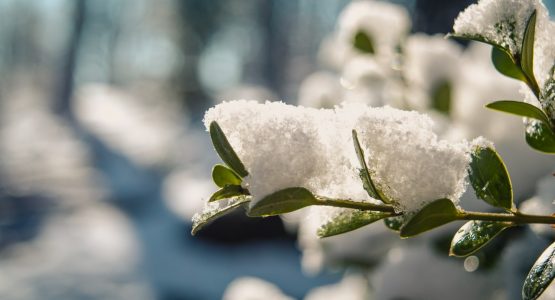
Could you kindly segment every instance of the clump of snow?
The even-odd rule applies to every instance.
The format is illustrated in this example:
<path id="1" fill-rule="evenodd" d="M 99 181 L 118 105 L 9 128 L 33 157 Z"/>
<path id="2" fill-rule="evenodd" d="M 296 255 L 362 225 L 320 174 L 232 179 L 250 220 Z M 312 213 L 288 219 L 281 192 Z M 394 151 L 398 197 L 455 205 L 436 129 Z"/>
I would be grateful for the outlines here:
<path id="1" fill-rule="evenodd" d="M 440 84 L 444 83 L 448 83 L 452 89 L 457 87 L 456 85 L 459 81 L 460 70 L 462 66 L 461 61 L 462 50 L 460 46 L 451 40 L 444 39 L 441 35 L 431 36 L 420 34 L 414 34 L 409 37 L 404 49 L 405 57 L 404 64 L 405 76 L 409 90 L 407 99 L 412 109 L 423 110 L 429 110 L 432 106 L 432 96 Z M 453 91 L 450 96 L 453 97 Z"/>
<path id="2" fill-rule="evenodd" d="M 369 283 L 363 274 L 347 274 L 338 284 L 327 285 L 312 289 L 305 297 L 304 300 L 322 300 L 331 299 L 354 300 L 362 300 L 370 298 Z"/>
<path id="3" fill-rule="evenodd" d="M 466 171 L 469 161 L 469 145 L 466 141 L 450 143 L 439 139 L 432 129 L 433 123 L 427 116 L 414 112 L 401 111 L 390 107 L 370 108 L 359 105 L 350 105 L 342 108 L 338 113 L 346 126 L 351 126 L 357 130 L 362 147 L 366 150 L 366 159 L 370 169 L 375 174 L 374 178 L 375 184 L 387 194 L 396 204 L 401 211 L 414 211 L 428 203 L 441 198 L 451 199 L 456 205 L 466 186 Z"/>
<path id="4" fill-rule="evenodd" d="M 223 102 L 206 112 L 204 120 L 207 129 L 212 121 L 217 121 L 250 174 L 243 182 L 254 197 L 254 202 L 273 192 L 290 187 L 300 186 L 307 188 L 312 192 L 333 197 L 350 197 L 367 198 L 351 162 L 342 152 L 343 145 L 353 145 L 349 135 L 333 135 L 337 130 L 334 110 L 320 110 L 312 108 L 297 107 L 278 102 L 268 102 L 261 104 L 254 101 L 242 101 Z"/>
<path id="5" fill-rule="evenodd" d="M 466 171 L 470 159 L 468 142 L 464 141 L 450 143 L 439 139 L 432 129 L 433 123 L 427 116 L 414 112 L 401 111 L 390 107 L 373 108 L 363 104 L 347 104 L 331 109 L 316 109 L 293 106 L 278 102 L 267 102 L 263 104 L 245 100 L 221 103 L 207 112 L 204 121 L 207 128 L 212 121 L 218 122 L 249 172 L 244 182 L 253 197 L 253 203 L 274 192 L 285 188 L 299 186 L 304 187 L 319 195 L 331 197 L 369 200 L 358 177 L 358 165 L 350 130 L 356 129 L 375 182 L 394 202 L 400 211 L 413 211 L 432 201 L 441 198 L 448 198 L 457 203 L 466 186 Z"/>
<path id="6" fill-rule="evenodd" d="M 521 49 L 523 37 L 527 22 L 535 9 L 537 12 L 537 24 L 541 24 L 547 20 L 548 16 L 547 11 L 543 4 L 538 0 L 482 0 L 465 9 L 456 19 L 453 27 L 455 34 L 475 38 L 481 38 L 490 43 L 496 44 L 508 49 L 510 53 L 518 57 L 521 53 Z"/>
<path id="7" fill-rule="evenodd" d="M 76 117 L 86 128 L 95 134 L 112 148 L 126 155 L 137 164 L 150 167 L 164 165 L 168 159 L 173 157 L 174 142 L 183 136 L 182 117 L 179 113 L 181 109 L 172 103 L 160 101 L 156 98 L 143 95 L 138 96 L 126 90 L 95 84 L 80 88 L 76 94 L 74 108 Z"/>
<path id="8" fill-rule="evenodd" d="M 304 106 L 318 108 L 330 108 L 342 102 L 341 101 L 342 88 L 339 82 L 339 78 L 330 72 L 320 71 L 310 75 L 304 79 L 299 88 L 298 99 L 299 99 L 298 104 Z"/>
<path id="9" fill-rule="evenodd" d="M 294 299 L 284 294 L 276 285 L 261 279 L 254 277 L 241 277 L 231 282 L 226 289 L 222 298 L 224 300 L 292 300 Z"/>
<path id="10" fill-rule="evenodd" d="M 340 66 L 351 58 L 363 54 L 354 47 L 354 40 L 357 33 L 362 32 L 370 38 L 375 52 L 374 54 L 377 59 L 387 64 L 391 63 L 395 56 L 396 50 L 410 30 L 411 22 L 408 13 L 404 7 L 386 2 L 378 1 L 355 1 L 348 4 L 339 17 L 337 28 L 333 38 L 328 40 L 323 46 L 325 51 L 324 56 L 334 61 L 335 65 Z"/>

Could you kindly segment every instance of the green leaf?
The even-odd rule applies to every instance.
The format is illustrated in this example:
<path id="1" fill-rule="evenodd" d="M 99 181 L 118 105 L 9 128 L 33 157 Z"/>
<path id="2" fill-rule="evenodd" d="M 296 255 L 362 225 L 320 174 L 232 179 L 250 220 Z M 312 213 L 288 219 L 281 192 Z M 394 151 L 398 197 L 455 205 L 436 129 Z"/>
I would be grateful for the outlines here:
<path id="1" fill-rule="evenodd" d="M 374 46 L 371 39 L 369 35 L 363 31 L 358 31 L 355 35 L 353 43 L 354 47 L 360 51 L 366 53 L 371 54 L 375 54 L 375 51 Z"/>
<path id="2" fill-rule="evenodd" d="M 211 202 L 220 200 L 236 196 L 246 195 L 248 193 L 241 186 L 235 185 L 227 185 L 222 188 L 214 193 L 207 202 Z"/>
<path id="3" fill-rule="evenodd" d="M 448 116 L 450 115 L 451 107 L 451 85 L 449 81 L 445 80 L 436 85 L 436 86 L 432 93 L 432 108 Z"/>
<path id="4" fill-rule="evenodd" d="M 506 222 L 480 221 L 469 221 L 460 228 L 452 239 L 450 249 L 450 255 L 463 257 L 474 253 L 485 245 L 505 229 L 511 226 L 511 224 Z"/>
<path id="5" fill-rule="evenodd" d="M 469 171 L 469 176 L 470 182 L 475 191 L 477 197 L 483 200 L 493 206 L 503 208 L 509 210 L 513 209 L 513 194 L 511 182 L 508 172 L 502 160 L 495 150 L 489 147 L 484 147 L 478 146 L 471 152 L 471 161 Z"/>
<path id="6" fill-rule="evenodd" d="M 524 117 L 532 118 L 543 122 L 548 125 L 551 124 L 546 114 L 540 109 L 533 105 L 521 101 L 505 100 L 500 100 L 487 104 L 486 107 L 491 109 L 508 113 Z"/>
<path id="7" fill-rule="evenodd" d="M 391 203 L 387 196 L 380 191 L 374 184 L 365 160 L 364 152 L 360 144 L 356 130 L 352 129 L 352 136 L 356 153 L 361 167 L 359 171 L 359 175 L 363 183 L 363 187 L 372 198 L 380 200 L 387 204 Z"/>
<path id="8" fill-rule="evenodd" d="M 555 277 L 555 243 L 553 243 L 545 250 L 533 265 L 524 282 L 522 293 L 523 300 L 534 300 L 541 296 L 541 295 L 550 284 Z"/>
<path id="9" fill-rule="evenodd" d="M 319 227 L 316 234 L 320 237 L 328 237 L 348 232 L 370 224 L 391 215 L 391 213 L 370 211 L 352 210 L 348 210 L 340 213 L 333 217 L 324 224 Z"/>
<path id="10" fill-rule="evenodd" d="M 403 238 L 411 237 L 456 220 L 458 215 L 458 210 L 450 199 L 439 199 L 425 206 L 412 217 L 408 221 L 400 230 L 400 236 Z"/>
<path id="11" fill-rule="evenodd" d="M 223 165 L 218 164 L 213 167 L 212 174 L 212 178 L 215 184 L 219 187 L 224 187 L 228 185 L 241 185 L 242 180 L 234 171 Z"/>
<path id="12" fill-rule="evenodd" d="M 529 19 L 525 30 L 522 43 L 521 58 L 521 67 L 524 73 L 527 77 L 529 79 L 529 83 L 535 91 L 539 92 L 538 85 L 533 72 L 534 41 L 535 37 L 536 17 L 536 11 L 534 10 Z"/>
<path id="13" fill-rule="evenodd" d="M 392 217 L 389 217 L 384 219 L 384 223 L 386 227 L 394 231 L 399 232 L 404 224 L 406 220 L 405 216 L 396 216 Z"/>
<path id="14" fill-rule="evenodd" d="M 248 174 L 243 164 L 229 143 L 224 133 L 221 128 L 217 123 L 218 122 L 213 121 L 210 125 L 210 129 L 209 129 L 212 142 L 216 151 L 222 160 L 235 172 L 242 177 L 246 177 Z"/>
<path id="15" fill-rule="evenodd" d="M 492 48 L 491 57 L 493 64 L 497 71 L 506 76 L 525 82 L 527 82 L 526 76 L 524 74 L 521 69 L 516 63 L 512 57 L 509 52 L 501 48 L 493 46 Z"/>
<path id="16" fill-rule="evenodd" d="M 194 235 L 203 227 L 218 218 L 249 202 L 252 198 L 249 196 L 242 196 L 234 198 L 225 200 L 228 202 L 222 201 L 215 203 L 210 203 L 205 207 L 204 212 L 195 214 L 192 219 L 192 229 L 191 234 Z"/>
<path id="17" fill-rule="evenodd" d="M 318 204 L 319 202 L 313 194 L 307 189 L 300 187 L 294 187 L 281 190 L 269 195 L 258 201 L 253 205 L 250 208 L 247 214 L 252 217 L 259 217 L 276 215 L 291 212 L 307 206 Z"/>
<path id="18" fill-rule="evenodd" d="M 534 149 L 544 153 L 555 154 L 555 135 L 549 126 L 542 122 L 533 120 L 527 124 L 526 127 L 525 137 L 528 145 Z"/>

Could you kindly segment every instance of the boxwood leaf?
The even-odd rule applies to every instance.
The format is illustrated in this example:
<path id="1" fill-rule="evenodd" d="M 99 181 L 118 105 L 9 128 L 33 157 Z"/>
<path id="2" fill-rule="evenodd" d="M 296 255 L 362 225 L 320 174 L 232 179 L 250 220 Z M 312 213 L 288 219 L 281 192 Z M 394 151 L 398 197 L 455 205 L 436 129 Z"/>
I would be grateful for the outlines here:
<path id="1" fill-rule="evenodd" d="M 470 182 L 475 191 L 477 197 L 483 200 L 493 206 L 503 208 L 510 211 L 513 207 L 513 194 L 511 182 L 508 172 L 502 160 L 495 150 L 489 147 L 476 146 L 471 153 L 471 161 L 469 169 L 469 176 Z"/>
<path id="2" fill-rule="evenodd" d="M 529 18 L 527 24 L 524 34 L 522 43 L 521 58 L 521 67 L 525 75 L 526 75 L 533 90 L 539 91 L 539 88 L 533 72 L 534 41 L 535 37 L 536 17 L 536 12 L 535 9 Z"/>
<path id="3" fill-rule="evenodd" d="M 462 226 L 453 237 L 450 248 L 450 255 L 463 257 L 474 253 L 485 245 L 505 229 L 511 226 L 511 223 L 504 222 L 484 221 L 469 221 Z"/>
<path id="4" fill-rule="evenodd" d="M 543 122 L 548 125 L 551 124 L 546 114 L 542 110 L 535 106 L 521 101 L 507 100 L 500 100 L 487 104 L 486 107 L 491 109 L 500 111 L 524 117 L 532 118 Z"/>
<path id="5" fill-rule="evenodd" d="M 301 187 L 291 187 L 278 191 L 267 196 L 253 204 L 248 211 L 247 214 L 252 217 L 259 217 L 276 215 L 291 212 L 307 206 L 318 204 L 319 202 L 311 192 L 305 188 Z"/>
<path id="6" fill-rule="evenodd" d="M 363 183 L 364 190 L 366 190 L 370 197 L 383 201 L 385 203 L 391 203 L 387 196 L 378 189 L 373 182 L 371 175 L 365 160 L 364 152 L 360 144 L 356 130 L 352 130 L 352 136 L 356 153 L 361 167 L 359 175 Z"/>
<path id="7" fill-rule="evenodd" d="M 227 185 L 217 191 L 212 195 L 208 201 L 209 202 L 217 201 L 220 200 L 236 196 L 245 195 L 249 194 L 248 193 L 248 192 L 238 185 Z"/>
<path id="8" fill-rule="evenodd" d="M 524 74 L 521 69 L 517 64 L 512 57 L 509 52 L 501 48 L 493 46 L 492 48 L 491 57 L 492 62 L 497 71 L 506 76 L 525 82 L 527 82 L 526 76 Z"/>
<path id="9" fill-rule="evenodd" d="M 543 122 L 532 120 L 526 125 L 525 132 L 525 137 L 527 142 L 529 146 L 538 151 L 551 154 L 555 154 L 555 135 L 549 126 Z"/>
<path id="10" fill-rule="evenodd" d="M 222 160 L 235 172 L 242 177 L 246 177 L 248 174 L 243 164 L 229 143 L 224 133 L 221 128 L 217 122 L 213 121 L 210 125 L 209 130 L 213 145 L 216 151 Z"/>
<path id="11" fill-rule="evenodd" d="M 555 277 L 555 243 L 553 243 L 543 252 L 534 264 L 525 279 L 522 291 L 522 296 L 523 300 L 536 300 L 545 290 L 548 287 Z"/>
<path id="12" fill-rule="evenodd" d="M 375 51 L 374 46 L 372 40 L 368 34 L 363 31 L 359 31 L 355 34 L 353 44 L 355 48 L 362 52 L 370 54 L 375 54 Z"/>
<path id="13" fill-rule="evenodd" d="M 449 81 L 446 80 L 441 82 L 436 85 L 432 92 L 432 102 L 431 104 L 434 109 L 448 116 L 450 115 L 451 107 L 451 102 L 452 92 L 451 85 Z"/>
<path id="14" fill-rule="evenodd" d="M 334 216 L 329 220 L 318 228 L 317 233 L 318 237 L 328 237 L 348 232 L 357 229 L 375 222 L 391 215 L 391 213 L 370 211 L 352 210 L 346 210 Z"/>
<path id="15" fill-rule="evenodd" d="M 412 217 L 408 221 L 405 225 L 403 225 L 400 231 L 400 236 L 403 238 L 414 236 L 421 233 L 451 222 L 457 219 L 458 211 L 452 201 L 448 199 L 439 199 L 432 202 L 425 206 Z"/>
<path id="16" fill-rule="evenodd" d="M 234 171 L 223 165 L 218 164 L 213 167 L 212 174 L 212 178 L 215 184 L 219 187 L 224 187 L 227 185 L 241 185 L 242 180 Z"/>
<path id="17" fill-rule="evenodd" d="M 195 214 L 192 219 L 192 229 L 191 234 L 194 235 L 203 227 L 218 218 L 249 202 L 252 198 L 249 196 L 240 196 L 212 203 L 208 203 L 203 212 Z"/>

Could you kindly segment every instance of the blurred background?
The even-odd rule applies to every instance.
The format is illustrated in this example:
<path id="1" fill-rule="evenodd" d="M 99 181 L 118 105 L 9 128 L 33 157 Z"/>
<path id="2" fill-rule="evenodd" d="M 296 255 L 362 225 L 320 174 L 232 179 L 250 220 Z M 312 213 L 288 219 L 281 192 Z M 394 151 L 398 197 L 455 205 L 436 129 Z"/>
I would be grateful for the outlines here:
<path id="1" fill-rule="evenodd" d="M 554 238 L 544 227 L 514 229 L 493 246 L 468 260 L 448 258 L 444 246 L 450 241 L 440 232 L 410 241 L 401 241 L 382 226 L 323 241 L 316 240 L 312 224 L 304 218 L 302 212 L 281 218 L 251 219 L 237 211 L 218 220 L 191 237 L 191 216 L 202 209 L 205 200 L 218 188 L 210 180 L 211 166 L 219 161 L 202 124 L 204 110 L 224 100 L 247 99 L 278 101 L 324 108 L 346 101 L 362 101 L 374 105 L 388 105 L 427 112 L 436 120 L 438 134 L 445 138 L 472 138 L 481 134 L 495 141 L 512 171 L 517 199 L 531 209 L 551 213 L 555 192 L 549 175 L 555 168 L 554 160 L 527 148 L 519 119 L 484 111 L 482 104 L 505 97 L 520 99 L 518 83 L 503 78 L 490 67 L 488 47 L 442 39 L 450 31 L 456 15 L 474 1 L 400 0 L 391 2 L 335 0 L 133 0 L 0 0 L 0 299 L 153 299 L 168 300 L 201 299 L 436 299 L 442 290 L 461 291 L 451 299 L 518 299 L 522 279 L 539 252 Z M 354 34 L 363 32 L 367 44 L 352 44 Z"/>

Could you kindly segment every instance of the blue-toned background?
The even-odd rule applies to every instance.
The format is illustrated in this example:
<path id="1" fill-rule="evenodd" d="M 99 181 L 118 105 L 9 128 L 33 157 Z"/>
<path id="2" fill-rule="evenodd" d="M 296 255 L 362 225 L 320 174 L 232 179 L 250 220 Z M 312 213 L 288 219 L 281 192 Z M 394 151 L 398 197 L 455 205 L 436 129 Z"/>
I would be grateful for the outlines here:
<path id="1" fill-rule="evenodd" d="M 349 0 L 194 0 L 172 1 L 46 0 L 42 1 L 0 0 L 0 299 L 220 299 L 228 283 L 241 276 L 256 276 L 274 283 L 289 295 L 300 298 L 314 287 L 339 281 L 342 273 L 329 270 L 319 275 L 305 275 L 302 270 L 294 232 L 288 231 L 279 218 L 251 219 L 236 212 L 214 223 L 193 238 L 190 234 L 192 213 L 202 208 L 202 199 L 215 188 L 209 182 L 210 168 L 218 160 L 201 123 L 204 110 L 225 99 L 250 98 L 277 100 L 295 104 L 300 81 L 318 68 L 317 56 L 322 39 L 333 30 L 339 13 Z M 456 14 L 473 1 L 411 0 L 393 2 L 404 5 L 412 15 L 414 32 L 448 33 Z M 545 1 L 550 8 L 555 8 L 553 1 Z"/>

